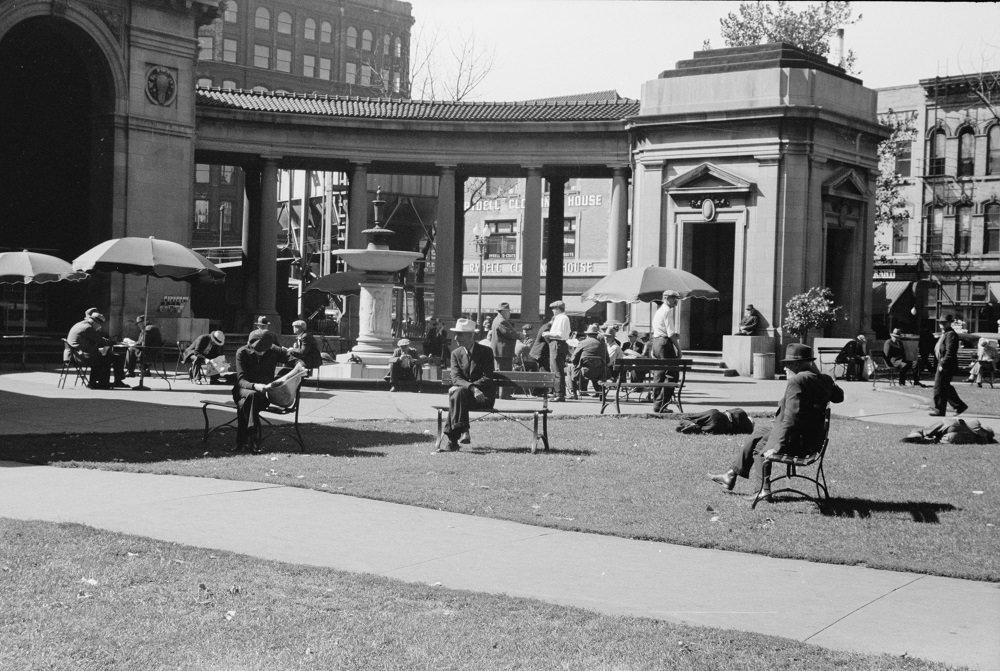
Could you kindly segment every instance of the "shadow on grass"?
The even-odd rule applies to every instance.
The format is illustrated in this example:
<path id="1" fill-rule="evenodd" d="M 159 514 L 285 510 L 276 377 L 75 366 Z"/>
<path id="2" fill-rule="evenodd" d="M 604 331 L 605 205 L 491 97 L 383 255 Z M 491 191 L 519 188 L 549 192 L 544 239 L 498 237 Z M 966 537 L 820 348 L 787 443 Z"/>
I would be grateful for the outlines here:
<path id="1" fill-rule="evenodd" d="M 202 442 L 203 430 L 196 430 L 94 434 L 60 434 L 8 436 L 10 448 L 4 450 L 3 459 L 32 464 L 47 464 L 69 462 L 136 464 L 242 457 L 246 454 L 232 452 L 235 441 L 235 430 L 226 429 L 210 436 L 207 442 Z M 305 445 L 304 454 L 343 457 L 386 457 L 388 452 L 369 448 L 409 445 L 427 442 L 427 434 L 412 432 L 398 432 L 351 428 L 339 425 L 335 427 L 317 426 L 300 426 Z M 290 429 L 283 424 L 281 429 L 266 433 L 260 453 L 298 453 L 299 447 L 290 437 Z"/>
<path id="2" fill-rule="evenodd" d="M 463 450 L 471 454 L 478 454 L 482 455 L 491 454 L 523 454 L 530 453 L 530 446 L 504 447 L 482 446 L 463 446 Z M 547 450 L 540 446 L 537 451 L 537 455 L 542 455 L 547 454 L 551 455 L 584 456 L 592 456 L 594 452 L 584 449 L 560 449 L 555 447 L 551 447 Z"/>
<path id="3" fill-rule="evenodd" d="M 822 514 L 827 516 L 866 519 L 871 517 L 873 513 L 904 513 L 910 516 L 913 522 L 936 524 L 940 524 L 939 513 L 958 510 L 953 504 L 911 501 L 900 502 L 884 501 L 877 501 L 855 498 L 838 498 L 834 497 L 823 501 L 820 506 Z"/>

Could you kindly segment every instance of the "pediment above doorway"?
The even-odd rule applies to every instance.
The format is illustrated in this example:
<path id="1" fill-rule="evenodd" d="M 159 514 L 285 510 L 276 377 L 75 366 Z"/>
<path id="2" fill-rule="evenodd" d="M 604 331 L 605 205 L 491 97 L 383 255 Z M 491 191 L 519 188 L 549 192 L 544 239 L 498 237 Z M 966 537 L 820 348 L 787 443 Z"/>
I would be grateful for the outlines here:
<path id="1" fill-rule="evenodd" d="M 723 194 L 750 193 L 755 185 L 750 181 L 710 163 L 706 162 L 688 171 L 663 182 L 662 187 L 663 191 L 676 197 L 685 195 L 704 194 Z"/>
<path id="2" fill-rule="evenodd" d="M 856 170 L 848 167 L 837 172 L 822 184 L 822 195 L 857 200 L 868 200 L 868 189 L 865 181 Z"/>

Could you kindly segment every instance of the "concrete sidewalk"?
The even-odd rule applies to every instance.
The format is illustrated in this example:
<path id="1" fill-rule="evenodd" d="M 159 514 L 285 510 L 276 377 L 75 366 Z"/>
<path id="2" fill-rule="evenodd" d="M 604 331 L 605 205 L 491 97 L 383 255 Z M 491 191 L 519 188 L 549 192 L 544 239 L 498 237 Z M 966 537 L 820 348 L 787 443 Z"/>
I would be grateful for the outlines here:
<path id="1" fill-rule="evenodd" d="M 562 531 L 295 488 L 209 479 L 31 466 L 0 462 L 0 516 L 66 522 L 282 561 L 370 573 L 446 587 L 523 596 L 610 613 L 772 634 L 836 649 L 912 656 L 946 663 L 1000 671 L 1000 588 L 997 584 L 791 560 Z M 162 380 L 147 381 L 154 391 L 56 389 L 56 375 L 49 370 L 0 375 L 0 435 L 201 428 L 200 398 L 228 397 L 227 387 L 197 387 L 181 380 L 170 392 Z M 303 393 L 303 422 L 332 423 L 349 419 L 432 419 L 442 395 L 386 392 L 369 388 L 309 389 Z M 741 406 L 760 413 L 773 410 L 785 383 L 707 376 L 691 380 L 685 411 Z M 837 415 L 905 425 L 927 425 L 927 407 L 915 397 L 862 383 L 846 383 L 847 401 L 835 407 Z M 598 413 L 600 403 L 588 400 L 554 405 L 557 417 Z M 625 413 L 648 413 L 649 404 L 628 404 Z"/>

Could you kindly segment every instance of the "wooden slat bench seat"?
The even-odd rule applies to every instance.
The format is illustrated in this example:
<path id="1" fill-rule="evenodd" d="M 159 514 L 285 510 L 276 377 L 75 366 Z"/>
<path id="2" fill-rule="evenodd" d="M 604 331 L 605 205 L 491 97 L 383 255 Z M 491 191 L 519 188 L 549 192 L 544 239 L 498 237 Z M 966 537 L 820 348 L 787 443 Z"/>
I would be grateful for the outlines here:
<path id="1" fill-rule="evenodd" d="M 497 399 L 493 408 L 470 410 L 470 414 L 477 413 L 483 418 L 497 415 L 514 421 L 532 432 L 533 440 L 530 449 L 532 454 L 536 453 L 540 444 L 545 451 L 549 450 L 548 429 L 548 417 L 551 411 L 548 406 L 549 397 L 559 387 L 559 374 L 550 372 L 499 371 L 492 374 L 497 386 L 518 388 L 529 394 L 538 391 L 542 392 L 541 407 L 529 408 L 509 408 L 503 399 Z M 445 418 L 449 410 L 449 405 L 433 406 L 437 413 L 437 437 L 434 449 L 440 449 L 445 438 L 444 434 Z M 443 369 L 441 383 L 446 386 L 451 386 L 451 374 L 449 369 Z M 530 428 L 517 417 L 522 415 L 532 415 L 534 427 Z"/>
<path id="2" fill-rule="evenodd" d="M 692 360 L 681 358 L 662 359 L 640 358 L 625 358 L 617 361 L 612 368 L 612 375 L 610 379 L 601 383 L 601 415 L 611 402 L 611 392 L 614 392 L 613 398 L 617 414 L 621 413 L 620 405 L 622 393 L 628 396 L 630 391 L 638 389 L 674 389 L 673 402 L 677 404 L 679 410 L 683 413 L 682 395 L 686 382 L 686 375 L 692 364 Z M 632 381 L 637 376 L 632 374 L 637 372 L 639 377 L 649 377 L 658 371 L 677 373 L 677 381 L 654 382 L 649 380 Z"/>

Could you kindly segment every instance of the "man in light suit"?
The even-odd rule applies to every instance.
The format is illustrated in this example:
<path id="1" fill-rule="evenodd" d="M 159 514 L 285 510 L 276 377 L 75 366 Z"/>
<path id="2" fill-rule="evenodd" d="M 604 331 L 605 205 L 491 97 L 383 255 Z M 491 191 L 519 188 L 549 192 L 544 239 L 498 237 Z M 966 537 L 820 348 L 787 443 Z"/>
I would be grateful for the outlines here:
<path id="1" fill-rule="evenodd" d="M 453 335 L 454 347 L 451 353 L 450 368 L 452 385 L 449 390 L 449 412 L 444 434 L 447 438 L 447 444 L 441 447 L 439 451 L 455 451 L 459 449 L 459 439 L 469 428 L 469 410 L 492 408 L 496 398 L 496 386 L 492 376 L 495 370 L 494 356 L 492 349 L 475 341 L 476 333 L 476 324 L 471 320 L 459 318 L 455 327 L 449 329 Z"/>

